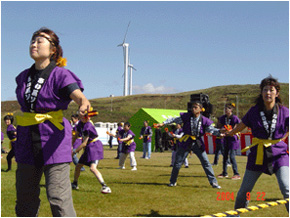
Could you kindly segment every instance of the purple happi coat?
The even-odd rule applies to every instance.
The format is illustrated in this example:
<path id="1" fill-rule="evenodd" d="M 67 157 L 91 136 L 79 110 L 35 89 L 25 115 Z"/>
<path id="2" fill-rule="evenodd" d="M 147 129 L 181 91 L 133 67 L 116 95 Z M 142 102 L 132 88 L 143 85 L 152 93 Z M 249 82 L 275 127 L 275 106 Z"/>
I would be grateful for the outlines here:
<path id="1" fill-rule="evenodd" d="M 149 134 L 150 136 L 150 130 L 152 133 L 152 128 L 149 126 L 145 127 L 143 127 L 141 131 L 141 135 L 143 135 L 143 141 L 144 143 L 149 142 L 151 142 L 151 137 L 148 136 Z M 145 136 L 146 134 L 147 136 Z"/>
<path id="2" fill-rule="evenodd" d="M 76 134 L 78 132 L 78 134 L 77 138 L 74 143 L 73 145 L 73 149 L 76 149 L 81 145 L 82 141 L 82 134 L 83 133 L 77 131 L 77 124 L 81 121 L 78 121 L 73 127 L 72 131 Z"/>
<path id="3" fill-rule="evenodd" d="M 118 126 L 116 131 L 116 135 L 118 135 L 118 134 L 123 128 L 120 126 Z M 121 142 L 118 141 L 119 145 Z"/>
<path id="4" fill-rule="evenodd" d="M 254 171 L 261 171 L 265 173 L 269 174 L 267 165 L 269 164 L 272 165 L 274 174 L 281 166 L 289 166 L 289 154 L 287 153 L 288 147 L 284 141 L 281 141 L 275 144 L 270 147 L 272 154 L 272 158 L 269 159 L 264 155 L 263 165 L 256 165 L 255 162 L 256 162 L 257 146 L 252 147 L 248 156 L 247 169 Z M 252 107 L 242 119 L 242 122 L 247 126 L 251 128 L 253 136 L 260 139 L 267 139 L 268 135 L 265 129 L 264 129 L 262 120 L 260 114 L 260 110 L 258 104 L 257 106 Z M 289 109 L 284 106 L 279 106 L 278 112 L 278 116 L 275 130 L 273 134 L 273 140 L 277 139 L 281 139 L 288 132 L 289 122 Z M 265 153 L 265 146 L 264 151 Z"/>
<path id="5" fill-rule="evenodd" d="M 136 144 L 137 143 L 133 142 L 129 145 L 126 145 L 126 142 L 123 142 L 122 145 L 122 151 L 120 152 L 125 153 L 134 152 L 136 148 Z M 130 130 L 127 131 L 127 132 L 123 129 L 124 130 L 120 130 L 119 133 L 118 133 L 121 139 L 125 138 L 129 135 L 130 135 L 133 137 L 129 140 L 133 139 L 134 141 L 135 134 Z"/>
<path id="6" fill-rule="evenodd" d="M 235 150 L 239 148 L 239 139 L 237 135 L 232 136 L 234 137 L 227 136 L 223 138 L 223 144 L 224 146 L 230 148 L 228 149 L 233 149 Z M 231 125 L 233 129 L 235 125 L 239 123 L 240 123 L 240 121 L 238 117 L 234 115 L 233 114 L 230 118 L 231 120 L 229 124 L 230 125 Z M 225 115 L 224 115 L 219 118 L 219 123 L 223 125 L 222 126 L 226 125 L 226 120 L 227 116 Z"/>
<path id="7" fill-rule="evenodd" d="M 3 143 L 4 139 L 4 134 L 5 133 L 1 132 L 1 140 Z"/>
<path id="8" fill-rule="evenodd" d="M 172 140 L 175 142 L 172 148 L 172 150 L 176 151 L 178 147 L 181 143 L 176 137 L 175 140 Z M 174 132 L 175 135 L 180 135 L 183 131 L 183 130 L 181 127 L 180 129 L 176 129 Z"/>
<path id="9" fill-rule="evenodd" d="M 71 151 L 72 137 L 71 125 L 67 119 L 63 117 L 63 123 L 64 129 L 60 130 L 49 121 L 38 124 L 41 141 L 44 165 L 69 162 L 72 161 Z M 82 91 L 83 90 L 83 86 L 79 78 L 75 74 L 68 70 L 60 67 L 55 67 L 50 74 L 39 93 L 36 103 L 35 108 L 36 113 L 46 113 L 51 111 L 66 110 L 71 100 L 70 98 L 61 97 L 59 90 L 71 84 L 76 83 Z M 17 126 L 17 138 L 19 139 L 15 145 L 15 156 L 17 162 L 27 164 L 34 165 L 35 163 L 32 148 L 32 143 L 30 126 L 26 127 L 22 126 Z M 17 85 L 16 92 L 17 98 L 23 112 L 29 112 L 24 97 L 29 70 L 29 68 L 20 73 L 16 78 Z"/>
<path id="10" fill-rule="evenodd" d="M 201 150 L 205 150 L 205 145 L 201 137 L 202 136 L 206 133 L 205 130 L 205 128 L 209 126 L 214 122 L 208 118 L 201 115 L 200 115 L 202 120 L 201 125 L 199 137 L 196 139 L 200 141 L 201 145 Z M 191 126 L 190 119 L 192 115 L 191 111 L 190 113 L 180 113 L 180 116 L 183 122 L 183 128 L 184 135 L 191 135 Z M 192 145 L 193 141 L 190 137 L 186 142 L 181 142 L 180 145 L 181 146 L 185 149 L 190 147 Z"/>
<path id="11" fill-rule="evenodd" d="M 11 125 L 7 126 L 7 130 L 6 132 L 9 139 L 10 140 L 12 140 L 16 138 L 17 136 L 15 135 L 16 129 L 14 126 L 15 125 L 9 124 Z M 16 141 L 12 142 L 11 141 L 11 146 L 14 147 L 15 147 Z M 4 136 L 3 134 L 3 138 L 4 140 Z"/>
<path id="12" fill-rule="evenodd" d="M 96 160 L 100 160 L 104 158 L 103 153 L 103 145 L 101 141 L 99 140 L 92 142 L 91 141 L 98 137 L 97 131 L 96 130 L 93 124 L 90 121 L 85 123 L 79 122 L 77 126 L 77 131 L 82 133 L 83 137 L 89 137 L 89 139 L 84 152 L 80 159 L 80 163 L 85 163 L 86 165 L 90 165 L 90 163 Z"/>

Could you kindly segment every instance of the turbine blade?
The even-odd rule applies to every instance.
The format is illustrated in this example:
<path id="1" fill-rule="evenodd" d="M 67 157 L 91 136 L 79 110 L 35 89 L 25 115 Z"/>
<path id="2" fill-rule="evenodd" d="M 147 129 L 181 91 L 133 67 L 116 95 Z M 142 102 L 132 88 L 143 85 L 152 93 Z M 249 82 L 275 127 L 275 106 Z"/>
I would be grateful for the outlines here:
<path id="1" fill-rule="evenodd" d="M 129 23 L 127 27 L 127 28 L 123 42 L 124 45 L 126 38 L 126 37 L 130 24 L 131 21 L 129 21 Z"/>

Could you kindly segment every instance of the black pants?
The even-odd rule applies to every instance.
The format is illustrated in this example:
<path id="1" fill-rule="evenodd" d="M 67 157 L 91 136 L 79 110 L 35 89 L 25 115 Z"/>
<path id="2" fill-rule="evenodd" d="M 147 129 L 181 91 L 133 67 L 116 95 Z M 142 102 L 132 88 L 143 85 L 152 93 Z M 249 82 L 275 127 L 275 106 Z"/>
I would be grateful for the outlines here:
<path id="1" fill-rule="evenodd" d="M 15 155 L 14 148 L 12 145 L 12 148 L 9 152 L 6 158 L 7 160 L 8 166 L 8 170 L 11 170 L 12 160 L 12 159 Z"/>

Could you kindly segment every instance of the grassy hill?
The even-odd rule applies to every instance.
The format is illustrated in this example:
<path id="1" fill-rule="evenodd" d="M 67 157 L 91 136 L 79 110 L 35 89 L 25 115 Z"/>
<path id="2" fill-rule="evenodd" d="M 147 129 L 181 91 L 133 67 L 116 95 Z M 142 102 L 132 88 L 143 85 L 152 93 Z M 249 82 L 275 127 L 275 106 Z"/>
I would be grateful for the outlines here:
<path id="1" fill-rule="evenodd" d="M 107 122 L 113 122 L 126 121 L 138 111 L 142 107 L 148 108 L 187 109 L 187 103 L 190 99 L 190 94 L 204 93 L 209 95 L 210 101 L 213 105 L 213 120 L 216 121 L 214 117 L 220 117 L 223 113 L 223 109 L 225 102 L 234 102 L 238 106 L 239 118 L 243 117 L 248 110 L 254 103 L 255 98 L 259 95 L 259 85 L 229 85 L 225 86 L 220 86 L 199 90 L 174 94 L 168 94 L 164 95 L 158 94 L 144 94 L 128 96 L 119 96 L 112 98 L 106 97 L 108 98 L 89 99 L 93 107 L 98 110 L 99 116 L 92 119 L 95 123 L 96 121 Z M 20 107 L 17 101 L 6 101 L 1 103 L 1 115 L 2 131 L 6 129 L 2 118 L 9 112 L 13 112 L 15 115 L 20 114 Z M 281 97 L 285 106 L 289 107 L 289 83 L 281 83 Z M 69 119 L 71 115 L 77 111 L 78 106 L 73 101 L 64 113 L 65 117 Z M 238 98 L 238 105 L 236 101 Z M 233 112 L 236 114 L 237 111 Z"/>

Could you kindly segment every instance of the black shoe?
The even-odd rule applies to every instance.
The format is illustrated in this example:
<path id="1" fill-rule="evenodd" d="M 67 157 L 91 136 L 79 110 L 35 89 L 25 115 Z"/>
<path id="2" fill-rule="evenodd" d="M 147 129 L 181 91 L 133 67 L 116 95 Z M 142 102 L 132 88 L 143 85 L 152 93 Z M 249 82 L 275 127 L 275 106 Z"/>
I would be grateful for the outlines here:
<path id="1" fill-rule="evenodd" d="M 72 189 L 74 190 L 78 190 L 79 188 L 77 183 L 73 182 L 72 184 L 71 182 Z"/>

